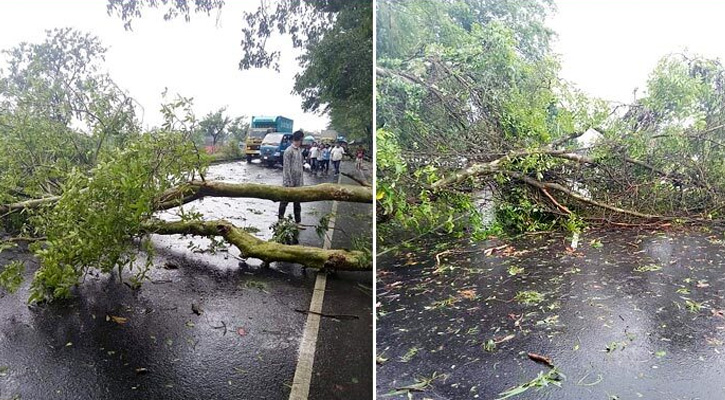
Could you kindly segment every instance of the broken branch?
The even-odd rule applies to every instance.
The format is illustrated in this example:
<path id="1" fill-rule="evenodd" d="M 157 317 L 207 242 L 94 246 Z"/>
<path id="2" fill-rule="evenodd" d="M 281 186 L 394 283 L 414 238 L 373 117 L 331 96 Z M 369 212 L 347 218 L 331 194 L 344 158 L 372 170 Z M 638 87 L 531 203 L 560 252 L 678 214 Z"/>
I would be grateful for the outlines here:
<path id="1" fill-rule="evenodd" d="M 224 220 L 206 221 L 188 221 L 168 222 L 158 220 L 144 224 L 145 233 L 166 235 L 173 234 L 187 234 L 210 237 L 221 236 L 229 243 L 237 247 L 244 257 L 255 258 L 268 262 L 288 262 L 301 264 L 307 267 L 319 269 L 344 270 L 372 270 L 372 260 L 359 251 L 335 250 L 326 250 L 315 247 L 292 245 L 288 245 L 262 240 Z"/>
<path id="2" fill-rule="evenodd" d="M 288 187 L 251 183 L 232 183 L 217 181 L 193 181 L 170 189 L 161 194 L 156 201 L 156 210 L 164 210 L 182 205 L 204 197 L 256 198 L 274 201 L 306 202 L 319 201 L 338 201 L 364 203 L 372 203 L 372 191 L 367 187 L 362 187 L 351 185 L 341 185 L 329 183 L 298 187 Z M 11 213 L 27 209 L 35 209 L 45 205 L 55 204 L 61 196 L 53 196 L 8 204 L 0 205 L 0 215 Z"/>
<path id="3" fill-rule="evenodd" d="M 232 183 L 216 181 L 193 181 L 187 184 L 168 190 L 159 197 L 156 209 L 163 210 L 175 207 L 207 196 L 237 198 L 255 198 L 276 201 L 304 202 L 321 201 L 339 201 L 365 203 L 372 203 L 372 193 L 369 189 L 351 185 L 340 185 L 328 183 L 308 186 L 290 187 L 252 183 Z"/>

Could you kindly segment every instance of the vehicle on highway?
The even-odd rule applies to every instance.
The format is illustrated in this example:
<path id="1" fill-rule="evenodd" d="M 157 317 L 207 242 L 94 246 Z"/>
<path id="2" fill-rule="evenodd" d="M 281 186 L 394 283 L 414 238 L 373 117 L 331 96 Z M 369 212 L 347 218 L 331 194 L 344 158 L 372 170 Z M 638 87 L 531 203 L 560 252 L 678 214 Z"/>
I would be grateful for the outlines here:
<path id="1" fill-rule="evenodd" d="M 248 162 L 261 156 L 261 147 L 263 140 L 268 133 L 278 132 L 285 133 L 291 133 L 293 129 L 293 120 L 282 116 L 253 116 L 252 119 L 245 144 L 245 154 Z"/>
<path id="2" fill-rule="evenodd" d="M 266 135 L 261 144 L 260 153 L 261 161 L 271 167 L 278 163 L 282 164 L 284 151 L 291 145 L 292 133 L 284 133 L 274 132 Z"/>

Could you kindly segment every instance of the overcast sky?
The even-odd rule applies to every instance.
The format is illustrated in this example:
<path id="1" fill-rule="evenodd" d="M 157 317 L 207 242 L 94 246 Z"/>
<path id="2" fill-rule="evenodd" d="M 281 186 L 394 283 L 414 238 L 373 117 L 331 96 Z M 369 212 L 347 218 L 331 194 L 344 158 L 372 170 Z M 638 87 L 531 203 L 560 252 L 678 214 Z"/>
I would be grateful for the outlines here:
<path id="1" fill-rule="evenodd" d="M 554 46 L 555 51 L 561 55 L 562 65 L 561 77 L 572 82 L 591 95 L 613 101 L 632 102 L 633 90 L 638 87 L 638 97 L 642 96 L 648 76 L 662 56 L 687 49 L 692 53 L 725 60 L 725 24 L 721 21 L 725 15 L 725 1 L 702 0 L 556 0 L 558 11 L 548 25 L 558 33 L 558 39 Z"/>
<path id="2" fill-rule="evenodd" d="M 296 129 L 315 130 L 324 129 L 328 122 L 328 117 L 302 112 L 301 98 L 290 94 L 294 84 L 294 75 L 300 71 L 295 57 L 300 54 L 293 49 L 289 37 L 279 38 L 267 43 L 282 52 L 281 73 L 265 69 L 240 71 L 237 66 L 241 57 L 242 11 L 257 9 L 258 0 L 228 1 L 220 15 L 192 14 L 191 23 L 186 23 L 182 18 L 177 21 L 163 21 L 161 11 L 145 10 L 143 19 L 133 21 L 133 31 L 125 31 L 121 19 L 106 15 L 106 0 L 1 0 L 0 5 L 0 49 L 7 49 L 23 41 L 37 42 L 44 38 L 46 29 L 71 27 L 97 35 L 108 49 L 105 65 L 112 78 L 144 107 L 144 126 L 160 124 L 161 92 L 167 87 L 170 94 L 178 93 L 186 97 L 193 97 L 197 117 L 227 105 L 230 116 L 283 115 L 292 118 Z"/>
<path id="3" fill-rule="evenodd" d="M 295 119 L 295 128 L 314 130 L 325 128 L 328 118 L 302 112 L 299 97 L 290 94 L 298 67 L 295 58 L 297 54 L 286 37 L 274 40 L 269 44 L 282 50 L 282 71 L 260 70 L 241 71 L 236 67 L 241 57 L 241 13 L 258 7 L 258 0 L 229 1 L 219 16 L 193 15 L 190 24 L 182 20 L 165 22 L 158 11 L 146 10 L 143 18 L 134 22 L 134 31 L 125 31 L 120 19 L 106 15 L 106 0 L 69 0 L 65 1 L 39 0 L 1 0 L 0 5 L 0 48 L 6 49 L 22 41 L 40 41 L 46 29 L 69 26 L 96 34 L 108 49 L 106 65 L 113 79 L 144 106 L 144 125 L 159 124 L 161 116 L 158 111 L 163 90 L 194 98 L 198 116 L 226 105 L 231 115 L 284 115 Z M 725 14 L 725 1 L 699 0 L 556 0 L 558 11 L 548 23 L 559 35 L 553 47 L 561 56 L 563 77 L 592 95 L 613 101 L 630 102 L 635 86 L 642 95 L 648 75 L 662 56 L 687 49 L 691 52 L 725 59 L 725 25 L 720 21 Z"/>

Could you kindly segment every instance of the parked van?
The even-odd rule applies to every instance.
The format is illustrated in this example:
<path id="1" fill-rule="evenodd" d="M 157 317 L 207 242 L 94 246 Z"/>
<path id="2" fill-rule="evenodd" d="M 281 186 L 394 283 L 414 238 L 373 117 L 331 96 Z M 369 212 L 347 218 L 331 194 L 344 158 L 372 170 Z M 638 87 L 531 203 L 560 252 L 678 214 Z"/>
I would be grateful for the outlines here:
<path id="1" fill-rule="evenodd" d="M 292 133 L 286 133 L 275 132 L 271 133 L 268 133 L 264 138 L 261 145 L 260 153 L 261 160 L 269 166 L 273 166 L 277 163 L 283 163 L 283 158 L 282 156 L 284 152 L 292 143 Z"/>

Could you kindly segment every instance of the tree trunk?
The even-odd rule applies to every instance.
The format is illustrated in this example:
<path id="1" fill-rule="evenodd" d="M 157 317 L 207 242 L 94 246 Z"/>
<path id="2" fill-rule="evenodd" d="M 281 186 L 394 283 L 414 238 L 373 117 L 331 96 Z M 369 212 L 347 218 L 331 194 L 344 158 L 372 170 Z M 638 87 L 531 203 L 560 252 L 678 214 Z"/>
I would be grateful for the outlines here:
<path id="1" fill-rule="evenodd" d="M 168 190 L 158 197 L 155 209 L 160 210 L 166 210 L 207 196 L 220 197 L 255 198 L 277 201 L 304 202 L 337 200 L 347 202 L 372 203 L 373 194 L 370 188 L 348 185 L 339 185 L 330 183 L 298 187 L 288 187 L 250 183 L 232 183 L 216 181 L 194 181 Z M 34 209 L 44 205 L 53 204 L 59 200 L 59 196 L 40 198 L 15 203 L 0 205 L 0 217 L 8 213 L 29 209 Z"/>
<path id="2" fill-rule="evenodd" d="M 251 183 L 231 183 L 216 181 L 203 182 L 199 181 L 194 181 L 188 184 L 171 189 L 159 196 L 159 202 L 155 209 L 162 210 L 172 208 L 207 196 L 237 198 L 255 198 L 276 201 L 302 202 L 323 201 L 330 201 L 334 200 L 347 202 L 372 203 L 372 191 L 368 188 L 350 185 L 340 185 L 328 183 L 301 187 L 288 187 Z"/>
<path id="3" fill-rule="evenodd" d="M 169 222 L 155 220 L 144 225 L 144 232 L 163 235 L 176 234 L 189 234 L 208 237 L 221 236 L 229 243 L 235 245 L 241 252 L 243 257 L 257 258 L 267 262 L 281 261 L 301 264 L 307 267 L 321 269 L 362 271 L 372 269 L 372 258 L 359 251 L 333 250 L 326 250 L 315 247 L 286 245 L 262 240 L 236 227 L 226 220 L 206 221 Z"/>
<path id="4" fill-rule="evenodd" d="M 486 163 L 475 163 L 466 168 L 456 171 L 452 174 L 433 183 L 430 188 L 434 190 L 442 190 L 454 184 L 462 182 L 467 179 L 500 173 L 542 190 L 549 199 L 560 209 L 570 215 L 570 210 L 554 199 L 547 190 L 554 190 L 560 192 L 573 199 L 586 204 L 621 214 L 646 220 L 670 220 L 676 217 L 644 213 L 615 206 L 597 201 L 570 190 L 557 183 L 540 181 L 519 172 L 510 170 L 502 167 L 504 161 L 526 156 L 539 154 L 548 155 L 582 164 L 597 165 L 593 159 L 565 150 L 559 150 L 548 148 L 543 149 L 514 151 L 506 155 Z M 629 163 L 647 167 L 655 173 L 666 176 L 666 173 L 636 160 L 624 159 Z"/>

